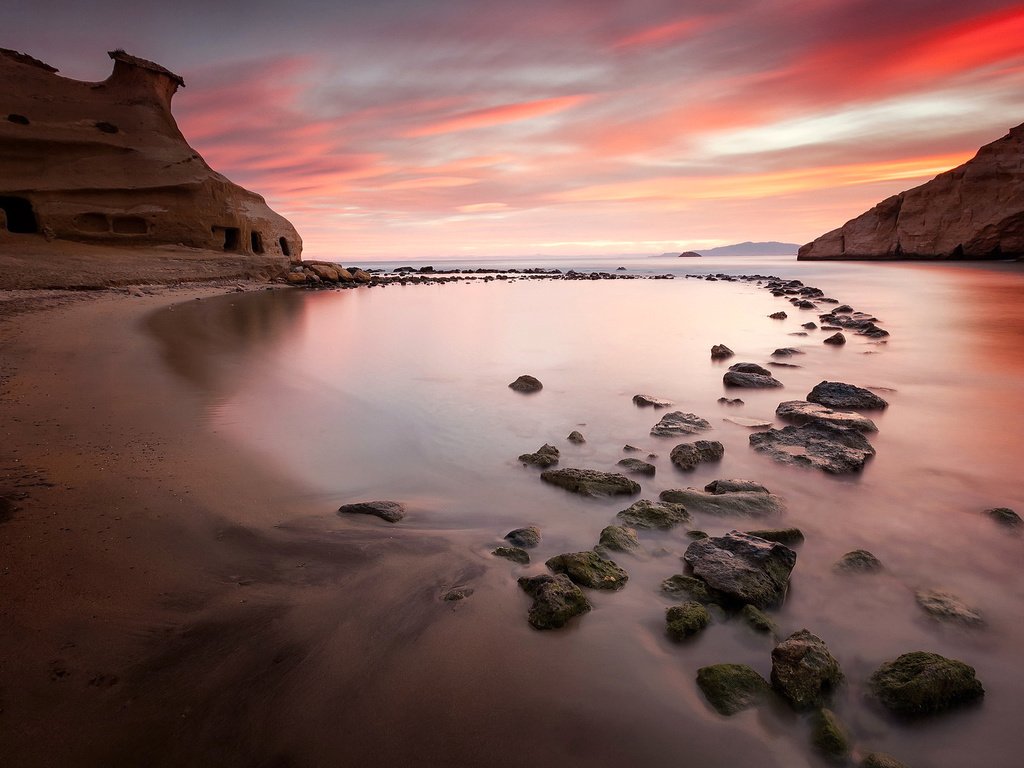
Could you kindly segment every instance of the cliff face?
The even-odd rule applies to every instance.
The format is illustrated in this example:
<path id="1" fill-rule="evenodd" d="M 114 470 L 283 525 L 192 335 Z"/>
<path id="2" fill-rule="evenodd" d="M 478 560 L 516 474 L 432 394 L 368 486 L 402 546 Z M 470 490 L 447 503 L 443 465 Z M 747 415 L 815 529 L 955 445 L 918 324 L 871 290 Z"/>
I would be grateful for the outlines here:
<path id="1" fill-rule="evenodd" d="M 963 165 L 941 174 L 931 181 L 885 200 L 857 218 L 801 247 L 798 256 L 800 260 L 836 259 L 979 259 L 1024 257 L 1024 125 L 1011 129 L 1008 135 L 981 148 L 975 157 Z"/>
<path id="2" fill-rule="evenodd" d="M 280 258 L 283 263 L 299 260 L 303 241 L 288 221 L 270 209 L 262 197 L 238 186 L 210 168 L 182 136 L 171 113 L 171 99 L 184 80 L 159 65 L 118 51 L 110 53 L 115 69 L 104 82 L 90 83 L 60 77 L 54 68 L 23 54 L 0 48 L 0 80 L 5 84 L 0 99 L 0 242 L 10 246 L 36 237 L 137 249 L 157 245 L 181 245 L 245 257 Z"/>

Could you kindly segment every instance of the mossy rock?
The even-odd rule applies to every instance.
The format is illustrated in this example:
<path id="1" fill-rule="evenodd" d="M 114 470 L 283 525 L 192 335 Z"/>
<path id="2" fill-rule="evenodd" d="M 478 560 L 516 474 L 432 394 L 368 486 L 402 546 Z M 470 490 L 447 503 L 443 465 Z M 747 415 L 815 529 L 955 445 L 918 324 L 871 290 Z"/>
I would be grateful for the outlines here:
<path id="1" fill-rule="evenodd" d="M 845 554 L 834 564 L 833 569 L 839 572 L 848 573 L 877 573 L 884 569 L 880 560 L 870 552 L 862 549 L 858 549 Z"/>
<path id="2" fill-rule="evenodd" d="M 830 652 L 823 640 L 807 630 L 802 628 L 773 649 L 771 681 L 774 688 L 797 710 L 805 710 L 823 705 L 833 691 L 844 679 L 839 663 Z"/>
<path id="3" fill-rule="evenodd" d="M 542 574 L 534 577 L 522 577 L 517 581 L 521 588 L 534 599 L 528 615 L 529 624 L 539 630 L 557 629 L 563 626 L 572 618 L 591 610 L 591 605 L 582 591 L 566 576 L 561 574 L 555 575 Z"/>
<path id="4" fill-rule="evenodd" d="M 690 601 L 668 608 L 666 612 L 667 632 L 673 640 L 680 641 L 697 634 L 708 626 L 710 622 L 710 615 L 705 607 L 700 602 Z"/>
<path id="5" fill-rule="evenodd" d="M 812 744 L 817 750 L 833 760 L 839 760 L 844 758 L 850 753 L 850 743 L 848 735 L 833 712 L 827 708 L 823 708 L 815 715 L 812 726 L 811 739 Z"/>
<path id="6" fill-rule="evenodd" d="M 639 542 L 636 530 L 627 526 L 621 525 L 611 525 L 606 527 L 600 532 L 599 545 L 609 550 L 624 552 L 631 551 L 639 547 Z"/>
<path id="7" fill-rule="evenodd" d="M 935 653 L 918 651 L 901 655 L 896 659 L 882 665 L 870 678 L 869 685 L 871 692 L 887 708 L 900 714 L 915 715 L 937 712 L 981 698 L 984 694 L 982 683 L 976 678 L 974 668 L 960 661 L 947 658 Z"/>
<path id="8" fill-rule="evenodd" d="M 529 564 L 530 560 L 529 553 L 520 547 L 506 546 L 501 546 L 492 551 L 493 555 L 504 558 L 523 565 Z"/>
<path id="9" fill-rule="evenodd" d="M 755 705 L 765 698 L 771 689 L 768 682 L 749 666 L 738 664 L 718 664 L 701 668 L 697 672 L 697 684 L 708 701 L 715 710 L 724 715 L 732 715 Z"/>
<path id="10" fill-rule="evenodd" d="M 566 553 L 550 558 L 546 563 L 547 567 L 557 573 L 562 573 L 569 577 L 574 583 L 591 588 L 616 590 L 622 588 L 628 579 L 628 574 L 613 561 L 602 557 L 598 553 L 591 551 Z"/>
<path id="11" fill-rule="evenodd" d="M 690 522 L 691 516 L 684 506 L 680 504 L 665 502 L 658 502 L 646 499 L 642 499 L 635 502 L 628 508 L 619 512 L 616 516 L 628 525 L 635 528 L 668 530 L 677 525 Z"/>
<path id="12" fill-rule="evenodd" d="M 717 602 L 716 596 L 703 581 L 688 575 L 677 574 L 666 579 L 661 583 L 661 591 L 674 598 L 684 598 L 704 604 L 709 604 Z"/>
<path id="13" fill-rule="evenodd" d="M 882 753 L 869 753 L 860 764 L 860 768 L 909 768 L 905 764 L 886 754 Z"/>
<path id="14" fill-rule="evenodd" d="M 512 546 L 524 548 L 529 548 L 536 547 L 541 542 L 541 533 L 539 528 L 535 526 L 529 526 L 521 528 L 515 529 L 506 534 L 504 537 Z"/>
<path id="15" fill-rule="evenodd" d="M 549 444 L 544 444 L 535 453 L 526 453 L 519 456 L 518 459 L 521 463 L 546 468 L 558 464 L 560 453 L 558 448 Z"/>
<path id="16" fill-rule="evenodd" d="M 597 497 L 617 495 L 632 495 L 640 493 L 641 487 L 638 483 L 620 474 L 580 468 L 564 468 L 544 470 L 540 476 L 543 481 L 563 488 L 568 491 L 589 497 Z"/>
<path id="17" fill-rule="evenodd" d="M 777 625 L 768 615 L 753 605 L 747 604 L 740 610 L 739 615 L 750 628 L 757 632 L 765 634 L 774 634 L 777 630 Z"/>

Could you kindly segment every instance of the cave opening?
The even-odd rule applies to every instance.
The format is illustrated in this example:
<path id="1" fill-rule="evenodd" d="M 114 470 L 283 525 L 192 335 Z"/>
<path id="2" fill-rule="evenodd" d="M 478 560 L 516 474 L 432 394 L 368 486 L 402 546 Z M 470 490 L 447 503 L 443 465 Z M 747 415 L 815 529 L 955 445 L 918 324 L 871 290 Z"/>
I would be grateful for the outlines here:
<path id="1" fill-rule="evenodd" d="M 0 209 L 5 213 L 8 231 L 12 233 L 38 233 L 38 226 L 35 214 L 30 201 L 20 197 L 0 196 Z"/>

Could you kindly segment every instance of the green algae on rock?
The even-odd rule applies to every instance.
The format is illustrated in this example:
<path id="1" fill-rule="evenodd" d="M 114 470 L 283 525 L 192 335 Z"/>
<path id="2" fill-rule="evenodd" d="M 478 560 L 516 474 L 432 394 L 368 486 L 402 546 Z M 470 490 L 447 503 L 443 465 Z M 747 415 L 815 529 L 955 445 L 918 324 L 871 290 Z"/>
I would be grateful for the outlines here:
<path id="1" fill-rule="evenodd" d="M 823 705 L 836 687 L 842 682 L 843 678 L 839 663 L 830 652 L 822 639 L 803 628 L 792 635 L 773 649 L 771 680 L 773 686 L 797 711 Z"/>
<path id="2" fill-rule="evenodd" d="M 935 653 L 916 651 L 901 656 L 880 666 L 870 678 L 869 685 L 872 694 L 887 708 L 900 714 L 913 715 L 937 712 L 978 699 L 984 695 L 982 683 L 976 678 L 974 668 L 960 661 L 947 658 Z"/>
<path id="3" fill-rule="evenodd" d="M 534 628 L 542 630 L 561 628 L 572 618 L 591 610 L 591 605 L 582 591 L 566 576 L 561 574 L 555 575 L 541 574 L 533 577 L 522 577 L 518 579 L 519 586 L 534 599 L 528 615 L 528 621 Z"/>
<path id="4" fill-rule="evenodd" d="M 732 715 L 753 706 L 766 697 L 770 690 L 768 682 L 749 666 L 740 664 L 717 664 L 698 669 L 697 685 L 713 708 L 723 715 Z"/>
<path id="5" fill-rule="evenodd" d="M 667 530 L 679 524 L 690 522 L 692 518 L 689 512 L 680 504 L 641 499 L 635 502 L 628 508 L 619 512 L 616 516 L 627 524 L 635 528 Z"/>
<path id="6" fill-rule="evenodd" d="M 598 553 L 591 551 L 566 553 L 550 558 L 546 563 L 547 567 L 556 573 L 564 574 L 576 584 L 592 588 L 617 590 L 622 588 L 628 579 L 628 574 L 613 561 L 602 557 Z"/>
<path id="7" fill-rule="evenodd" d="M 848 735 L 836 716 L 832 711 L 825 707 L 818 711 L 813 719 L 811 738 L 812 745 L 820 752 L 832 759 L 836 760 L 844 758 L 850 753 L 851 747 Z"/>
<path id="8" fill-rule="evenodd" d="M 690 601 L 666 609 L 666 616 L 667 630 L 669 635 L 673 640 L 680 641 L 697 634 L 710 624 L 710 615 L 705 607 L 700 602 Z"/>
<path id="9" fill-rule="evenodd" d="M 492 551 L 492 555 L 504 558 L 523 565 L 529 564 L 530 560 L 529 553 L 520 547 L 510 546 L 500 546 Z"/>

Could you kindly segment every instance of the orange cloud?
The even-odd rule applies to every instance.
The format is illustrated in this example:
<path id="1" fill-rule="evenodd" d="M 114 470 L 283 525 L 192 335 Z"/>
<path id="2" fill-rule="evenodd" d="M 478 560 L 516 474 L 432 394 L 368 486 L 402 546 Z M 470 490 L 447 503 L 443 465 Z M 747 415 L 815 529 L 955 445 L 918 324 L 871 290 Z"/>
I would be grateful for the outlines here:
<path id="1" fill-rule="evenodd" d="M 705 26 L 705 20 L 697 18 L 688 18 L 646 28 L 634 33 L 624 36 L 613 42 L 612 47 L 618 49 L 668 44 L 690 36 L 698 30 Z"/>
<path id="2" fill-rule="evenodd" d="M 406 131 L 403 135 L 409 138 L 421 137 L 494 126 L 526 120 L 563 111 L 579 105 L 589 99 L 589 95 L 571 95 L 525 102 L 509 104 L 466 112 Z"/>

